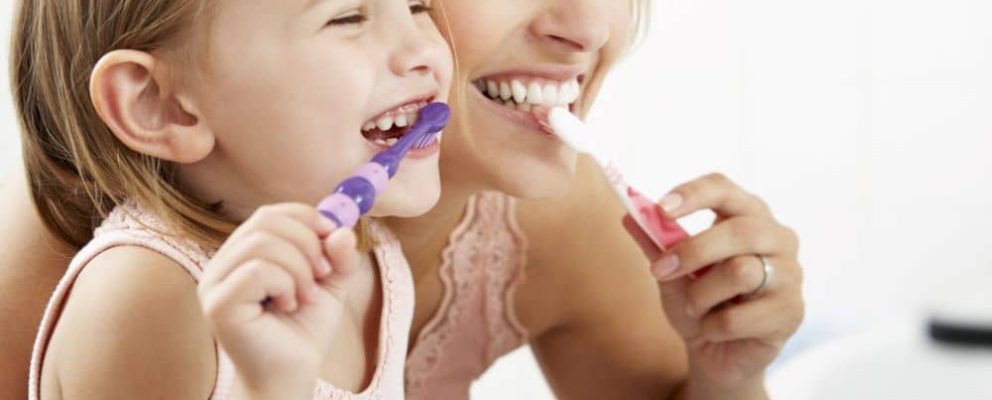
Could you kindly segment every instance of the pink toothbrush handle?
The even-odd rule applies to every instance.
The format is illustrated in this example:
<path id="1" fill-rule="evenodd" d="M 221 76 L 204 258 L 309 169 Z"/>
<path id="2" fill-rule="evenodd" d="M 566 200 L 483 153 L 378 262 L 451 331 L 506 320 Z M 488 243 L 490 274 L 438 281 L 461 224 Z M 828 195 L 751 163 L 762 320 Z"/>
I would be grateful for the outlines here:
<path id="1" fill-rule="evenodd" d="M 628 196 L 637 209 L 640 217 L 640 222 L 636 224 L 650 237 L 656 245 L 660 245 L 662 253 L 669 251 L 680 242 L 690 236 L 677 222 L 667 217 L 662 211 L 659 206 L 632 188 L 628 187 Z M 711 270 L 713 266 L 707 266 L 689 274 L 691 279 L 699 278 Z"/>
<path id="2" fill-rule="evenodd" d="M 660 251 L 667 251 L 689 236 L 689 235 L 677 222 L 665 216 L 659 206 L 629 186 L 627 192 L 628 197 L 637 209 L 640 219 L 642 230 L 653 239 L 655 243 L 661 245 Z"/>

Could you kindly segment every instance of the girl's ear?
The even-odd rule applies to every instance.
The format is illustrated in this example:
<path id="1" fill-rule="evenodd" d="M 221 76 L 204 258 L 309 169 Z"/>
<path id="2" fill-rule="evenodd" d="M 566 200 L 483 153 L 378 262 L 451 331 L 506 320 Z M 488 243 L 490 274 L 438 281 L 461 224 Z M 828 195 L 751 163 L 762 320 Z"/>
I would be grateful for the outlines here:
<path id="1" fill-rule="evenodd" d="M 167 75 L 160 61 L 149 53 L 132 50 L 115 50 L 103 56 L 93 70 L 90 81 L 90 97 L 97 113 L 118 139 L 134 151 L 160 159 L 185 164 L 198 162 L 211 153 L 216 143 L 216 138 L 199 117 L 194 103 L 189 99 L 184 99 L 171 91 Z"/>

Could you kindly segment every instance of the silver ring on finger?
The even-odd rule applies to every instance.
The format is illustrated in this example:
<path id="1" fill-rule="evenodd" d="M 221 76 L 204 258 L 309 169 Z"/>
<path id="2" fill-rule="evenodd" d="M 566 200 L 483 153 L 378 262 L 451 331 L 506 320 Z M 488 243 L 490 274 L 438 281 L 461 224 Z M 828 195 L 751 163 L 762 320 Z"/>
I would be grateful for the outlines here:
<path id="1" fill-rule="evenodd" d="M 759 286 L 748 295 L 749 297 L 753 297 L 761 294 L 767 290 L 771 283 L 774 277 L 774 269 L 773 265 L 769 262 L 765 256 L 758 254 L 754 256 L 756 256 L 762 264 L 763 276 L 762 280 Z"/>

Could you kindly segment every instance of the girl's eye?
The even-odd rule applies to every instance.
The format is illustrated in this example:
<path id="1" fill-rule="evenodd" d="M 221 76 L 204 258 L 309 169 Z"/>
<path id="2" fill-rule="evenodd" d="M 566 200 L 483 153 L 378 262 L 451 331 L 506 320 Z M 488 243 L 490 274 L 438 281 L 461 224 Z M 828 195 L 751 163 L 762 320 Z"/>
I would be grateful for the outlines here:
<path id="1" fill-rule="evenodd" d="M 365 15 L 361 14 L 353 14 L 340 18 L 334 19 L 328 22 L 327 26 L 340 26 L 355 25 L 363 23 L 369 19 Z"/>
<path id="2" fill-rule="evenodd" d="M 329 26 L 338 26 L 357 25 L 368 21 L 368 17 L 363 14 L 352 14 L 339 18 L 333 19 L 326 24 Z M 410 8 L 411 14 L 418 14 L 431 12 L 433 8 L 425 2 L 421 1 L 411 3 Z"/>
<path id="3" fill-rule="evenodd" d="M 412 14 L 417 14 L 426 13 L 431 11 L 434 9 L 429 5 L 422 1 L 411 3 L 410 8 Z"/>

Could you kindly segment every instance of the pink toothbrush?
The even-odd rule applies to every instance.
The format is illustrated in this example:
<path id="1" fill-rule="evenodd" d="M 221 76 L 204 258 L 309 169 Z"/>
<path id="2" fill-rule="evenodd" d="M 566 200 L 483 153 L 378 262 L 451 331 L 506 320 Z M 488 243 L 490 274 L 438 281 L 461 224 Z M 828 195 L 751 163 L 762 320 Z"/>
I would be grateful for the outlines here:
<path id="1" fill-rule="evenodd" d="M 676 222 L 664 215 L 658 205 L 638 192 L 627 184 L 616 164 L 602 151 L 602 147 L 596 145 L 594 138 L 588 131 L 585 124 L 578 118 L 566 109 L 562 107 L 556 107 L 549 110 L 547 116 L 547 127 L 566 144 L 577 151 L 589 154 L 602 169 L 606 175 L 617 196 L 626 207 L 632 218 L 642 230 L 663 253 L 690 235 Z"/>

